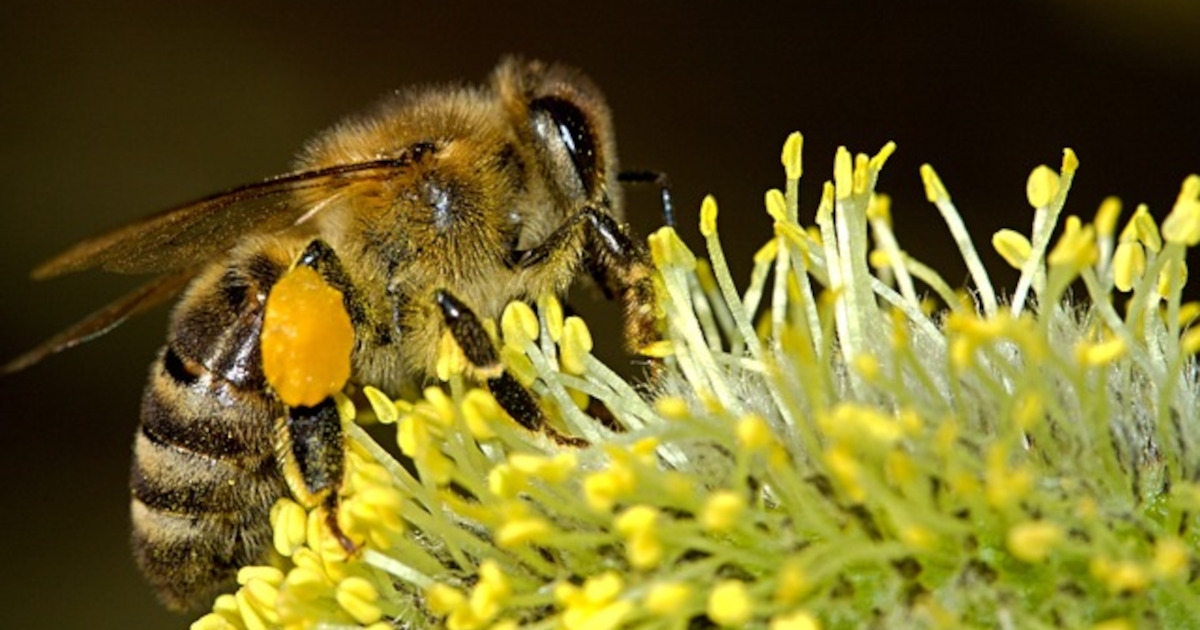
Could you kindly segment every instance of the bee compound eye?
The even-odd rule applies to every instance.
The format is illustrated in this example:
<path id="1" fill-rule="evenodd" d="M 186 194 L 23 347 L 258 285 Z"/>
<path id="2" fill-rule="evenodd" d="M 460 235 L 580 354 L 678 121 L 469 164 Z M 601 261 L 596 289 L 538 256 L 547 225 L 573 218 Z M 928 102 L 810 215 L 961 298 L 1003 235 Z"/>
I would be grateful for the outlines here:
<path id="1" fill-rule="evenodd" d="M 579 107 L 564 98 L 549 96 L 535 99 L 530 105 L 535 133 L 550 152 L 553 160 L 564 153 L 569 162 L 579 188 L 585 197 L 591 197 L 597 187 L 598 167 L 597 143 L 589 119 Z"/>

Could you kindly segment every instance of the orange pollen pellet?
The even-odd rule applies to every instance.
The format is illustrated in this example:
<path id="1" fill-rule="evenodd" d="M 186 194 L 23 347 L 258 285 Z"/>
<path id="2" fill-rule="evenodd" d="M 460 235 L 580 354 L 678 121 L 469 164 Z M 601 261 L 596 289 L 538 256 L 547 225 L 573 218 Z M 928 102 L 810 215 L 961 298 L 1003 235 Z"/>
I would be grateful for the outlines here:
<path id="1" fill-rule="evenodd" d="M 354 343 L 354 330 L 344 306 L 342 293 L 327 284 L 311 267 L 301 266 L 290 271 L 274 285 L 267 300 L 261 339 L 263 371 L 266 379 L 282 401 L 289 406 L 313 406 L 332 394 L 342 390 L 350 375 L 350 361 Z"/>

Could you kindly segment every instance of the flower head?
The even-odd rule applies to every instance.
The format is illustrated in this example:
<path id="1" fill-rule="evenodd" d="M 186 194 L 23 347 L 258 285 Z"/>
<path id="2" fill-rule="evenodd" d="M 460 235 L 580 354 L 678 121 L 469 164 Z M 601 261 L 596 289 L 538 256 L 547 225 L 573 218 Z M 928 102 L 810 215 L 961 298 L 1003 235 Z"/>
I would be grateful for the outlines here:
<path id="1" fill-rule="evenodd" d="M 1106 199 L 1092 224 L 1072 215 L 1055 234 L 1079 160 L 1068 149 L 1058 170 L 1039 165 L 1026 181 L 1034 221 L 1028 230 L 1004 230 L 991 242 L 1021 274 L 1012 292 L 997 291 L 944 183 L 927 164 L 920 175 L 971 275 L 964 295 L 900 245 L 891 230 L 905 208 L 874 190 L 892 143 L 873 157 L 840 149 L 812 224 L 803 224 L 796 191 L 802 142 L 796 133 L 784 145 L 785 189 L 765 195 L 766 210 L 774 224 L 743 291 L 731 276 L 721 245 L 717 202 L 706 198 L 699 214 L 705 255 L 690 251 L 670 227 L 649 237 L 666 338 L 645 351 L 659 361 L 654 379 L 639 389 L 617 376 L 591 354 L 593 339 L 582 319 L 564 316 L 556 299 L 510 306 L 499 325 L 504 366 L 538 397 L 556 432 L 584 437 L 588 446 L 571 446 L 515 424 L 487 392 L 470 386 L 445 345 L 448 387 L 431 387 L 417 401 L 396 401 L 369 387 L 365 393 L 376 417 L 394 427 L 402 462 L 353 424 L 337 523 L 363 548 L 350 556 L 330 541 L 326 513 L 283 500 L 271 513 L 284 568 L 244 568 L 237 593 L 219 598 L 197 629 L 330 626 L 488 628 L 678 628 L 692 624 L 803 630 L 871 624 L 881 627 L 1187 627 L 1200 617 L 1200 482 L 1200 334 L 1192 324 L 1200 308 L 1182 303 L 1187 248 L 1197 244 L 1200 178 L 1187 178 L 1176 206 L 1160 228 L 1143 206 L 1117 235 L 1119 202 Z M 592 400 L 606 407 L 615 421 L 601 423 L 584 411 Z M 1070 286 L 1083 286 L 1085 298 L 1071 298 Z"/>

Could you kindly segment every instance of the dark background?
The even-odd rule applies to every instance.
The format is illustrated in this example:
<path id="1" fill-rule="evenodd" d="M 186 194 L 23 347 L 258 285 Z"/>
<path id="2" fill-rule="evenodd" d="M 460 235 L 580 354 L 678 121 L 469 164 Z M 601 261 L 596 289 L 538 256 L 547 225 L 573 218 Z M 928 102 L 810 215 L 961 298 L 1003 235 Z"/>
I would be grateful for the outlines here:
<path id="1" fill-rule="evenodd" d="M 713 12 L 692 4 L 576 3 L 567 7 L 472 3 L 253 3 L 207 2 L 184 11 L 155 4 L 9 3 L 0 8 L 0 239 L 0 286 L 4 300 L 0 356 L 11 358 L 132 285 L 129 279 L 87 274 L 46 283 L 28 282 L 25 270 L 85 235 L 191 198 L 282 171 L 307 136 L 392 89 L 416 83 L 483 80 L 504 52 L 564 61 L 585 69 L 605 91 L 615 115 L 624 165 L 665 170 L 673 179 L 682 229 L 695 246 L 698 202 L 708 192 L 721 201 L 721 226 L 739 278 L 747 277 L 749 254 L 771 234 L 762 192 L 782 184 L 780 145 L 792 129 L 805 133 L 804 221 L 810 221 L 837 144 L 874 154 L 889 139 L 900 144 L 879 185 L 892 194 L 900 241 L 958 285 L 966 278 L 936 211 L 924 200 L 916 167 L 924 161 L 935 164 L 994 270 L 1003 266 L 990 249 L 990 233 L 1004 225 L 1027 231 L 1031 213 L 1024 200 L 1025 176 L 1039 162 L 1058 167 L 1064 145 L 1076 149 L 1082 164 L 1066 211 L 1090 217 L 1105 194 L 1148 203 L 1159 218 L 1168 210 L 1186 173 L 1199 171 L 1200 16 L 1181 1 L 1155 3 L 1155 11 L 1122 10 L 1117 2 L 1012 2 L 854 3 L 854 8 L 759 9 L 743 1 L 736 12 Z M 0 541 L 0 628 L 180 627 L 189 620 L 164 613 L 137 574 L 127 551 L 127 466 L 146 366 L 164 335 L 162 310 L 93 343 L 0 382 Z M 632 221 L 643 235 L 658 225 L 655 198 L 646 192 L 630 195 Z"/>

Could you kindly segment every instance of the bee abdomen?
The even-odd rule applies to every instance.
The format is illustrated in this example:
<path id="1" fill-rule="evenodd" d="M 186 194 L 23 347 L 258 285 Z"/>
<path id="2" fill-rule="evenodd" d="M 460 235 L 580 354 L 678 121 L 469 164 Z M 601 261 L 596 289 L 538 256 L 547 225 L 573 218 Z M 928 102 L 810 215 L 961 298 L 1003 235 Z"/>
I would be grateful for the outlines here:
<path id="1" fill-rule="evenodd" d="M 268 513 L 274 501 L 288 492 L 273 455 L 274 423 L 278 407 L 261 389 L 239 387 L 210 373 L 197 363 L 181 356 L 168 344 L 154 364 L 143 401 L 141 426 L 135 439 L 131 479 L 134 558 L 168 605 L 181 610 L 202 603 L 230 583 L 238 567 L 262 560 L 269 549 L 271 534 Z"/>

